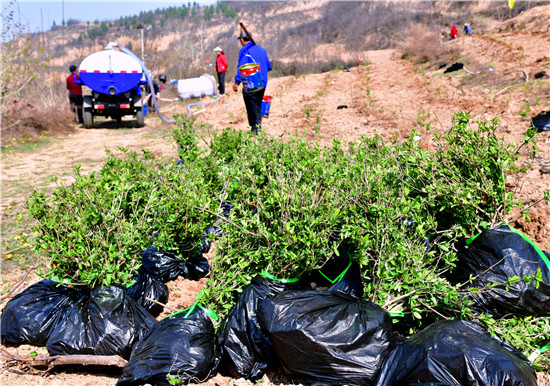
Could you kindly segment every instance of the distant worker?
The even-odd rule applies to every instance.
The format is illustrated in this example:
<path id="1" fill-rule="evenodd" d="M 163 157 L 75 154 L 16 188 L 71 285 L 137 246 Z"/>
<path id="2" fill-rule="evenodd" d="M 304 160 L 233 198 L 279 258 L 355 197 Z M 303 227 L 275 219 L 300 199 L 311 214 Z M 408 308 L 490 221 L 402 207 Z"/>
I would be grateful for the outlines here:
<path id="1" fill-rule="evenodd" d="M 261 122 L 262 118 L 261 109 L 262 102 L 268 82 L 268 71 L 272 70 L 270 61 L 265 49 L 251 41 L 250 37 L 242 30 L 240 34 L 237 38 L 240 42 L 242 47 L 239 52 L 238 64 L 237 72 L 233 86 L 233 90 L 237 93 L 239 84 L 243 82 L 243 97 L 247 112 L 248 120 L 252 132 L 257 135 L 261 129 Z"/>
<path id="2" fill-rule="evenodd" d="M 216 69 L 218 81 L 218 85 L 219 95 L 221 96 L 225 96 L 225 74 L 227 70 L 228 64 L 224 52 L 220 47 L 216 47 L 214 50 L 217 56 L 216 61 Z"/>
<path id="3" fill-rule="evenodd" d="M 465 35 L 470 35 L 472 34 L 472 30 L 468 23 L 465 23 L 464 26 L 463 30 Z"/>
<path id="4" fill-rule="evenodd" d="M 450 38 L 453 39 L 457 38 L 458 37 L 457 33 L 456 22 L 454 22 L 451 28 L 450 34 Z"/>
<path id="5" fill-rule="evenodd" d="M 149 83 L 147 83 L 146 88 L 147 93 L 150 94 L 146 97 L 147 99 L 147 111 L 153 113 L 157 111 L 153 105 L 153 96 L 150 89 Z M 166 88 L 165 86 L 161 85 L 153 79 L 151 78 L 152 80 L 155 97 L 157 100 L 157 105 L 160 98 L 160 89 L 162 89 Z M 166 81 L 166 75 L 162 74 L 158 76 L 158 78 L 161 83 L 165 83 Z"/>
<path id="6" fill-rule="evenodd" d="M 83 124 L 83 104 L 82 87 L 80 79 L 75 65 L 71 65 L 69 69 L 71 73 L 66 80 L 66 87 L 69 92 L 69 98 L 70 106 L 75 118 L 75 121 L 78 120 L 78 123 Z"/>

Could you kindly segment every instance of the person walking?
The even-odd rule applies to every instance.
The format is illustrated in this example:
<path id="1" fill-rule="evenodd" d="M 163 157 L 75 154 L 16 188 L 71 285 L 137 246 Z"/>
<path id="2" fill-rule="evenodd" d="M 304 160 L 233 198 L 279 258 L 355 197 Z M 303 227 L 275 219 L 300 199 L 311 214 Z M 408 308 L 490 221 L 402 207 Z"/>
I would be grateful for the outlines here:
<path id="1" fill-rule="evenodd" d="M 218 88 L 220 97 L 225 95 L 225 74 L 227 70 L 228 64 L 224 52 L 219 46 L 213 49 L 217 56 L 216 61 L 216 69 L 218 81 Z"/>
<path id="2" fill-rule="evenodd" d="M 267 52 L 264 48 L 254 43 L 242 29 L 240 34 L 237 38 L 240 42 L 242 47 L 239 52 L 237 73 L 234 80 L 233 89 L 236 93 L 240 84 L 243 83 L 243 97 L 247 112 L 248 120 L 252 132 L 257 135 L 261 129 L 261 119 L 262 121 L 261 106 L 262 102 L 268 82 L 268 72 L 272 70 L 270 61 L 268 57 Z M 259 70 L 261 81 L 258 85 L 252 83 L 242 77 L 240 69 L 242 65 L 254 63 L 259 64 Z M 256 77 L 259 74 L 255 73 Z"/>
<path id="3" fill-rule="evenodd" d="M 79 76 L 77 72 L 77 68 L 75 65 L 71 65 L 69 69 L 71 73 L 66 80 L 66 87 L 69 92 L 69 100 L 71 109 L 75 116 L 75 122 L 77 118 L 80 124 L 83 124 L 83 104 L 82 87 Z"/>
<path id="4" fill-rule="evenodd" d="M 458 37 L 457 32 L 457 28 L 456 26 L 457 22 L 454 22 L 451 28 L 450 34 L 450 38 L 453 39 L 457 38 Z"/>

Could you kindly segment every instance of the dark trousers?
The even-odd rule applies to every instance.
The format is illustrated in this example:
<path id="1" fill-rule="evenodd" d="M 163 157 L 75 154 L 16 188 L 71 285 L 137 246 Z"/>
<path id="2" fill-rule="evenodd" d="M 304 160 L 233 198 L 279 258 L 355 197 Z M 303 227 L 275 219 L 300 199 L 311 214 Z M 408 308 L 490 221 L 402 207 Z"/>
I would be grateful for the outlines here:
<path id="1" fill-rule="evenodd" d="M 225 71 L 223 72 L 219 72 L 217 73 L 218 79 L 218 86 L 219 94 L 221 95 L 225 94 Z"/>
<path id="2" fill-rule="evenodd" d="M 261 111 L 261 106 L 264 94 L 265 94 L 265 88 L 254 92 L 247 93 L 243 91 L 243 97 L 247 112 L 248 120 L 250 126 L 252 131 L 256 134 L 261 130 L 261 122 L 262 118 Z"/>
<path id="3" fill-rule="evenodd" d="M 69 94 L 69 98 L 71 109 L 75 115 L 75 119 L 76 117 L 78 118 L 78 122 L 82 124 L 83 122 L 83 96 L 70 93 Z"/>

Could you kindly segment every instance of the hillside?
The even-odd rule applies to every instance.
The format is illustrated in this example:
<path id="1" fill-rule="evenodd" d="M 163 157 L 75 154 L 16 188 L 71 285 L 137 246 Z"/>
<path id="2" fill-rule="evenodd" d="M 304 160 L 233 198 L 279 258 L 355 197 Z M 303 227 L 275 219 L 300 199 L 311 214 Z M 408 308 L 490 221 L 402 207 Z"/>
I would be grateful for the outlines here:
<path id="1" fill-rule="evenodd" d="M 147 68 L 155 74 L 166 73 L 169 78 L 177 79 L 193 77 L 212 70 L 203 61 L 213 59 L 212 50 L 215 46 L 222 46 L 226 52 L 230 66 L 235 63 L 239 47 L 234 38 L 239 32 L 238 22 L 243 22 L 258 42 L 269 51 L 275 66 L 275 73 L 282 74 L 289 71 L 315 72 L 319 67 L 319 63 L 333 61 L 362 61 L 361 51 L 394 48 L 399 41 L 410 34 L 409 29 L 411 24 L 422 23 L 437 32 L 452 21 L 469 22 L 475 28 L 487 30 L 492 23 L 519 14 L 514 23 L 524 23 L 519 15 L 541 2 L 517 2 L 512 13 L 503 3 L 473 2 L 467 5 L 451 2 L 351 2 L 300 1 L 296 2 L 228 2 L 222 4 L 233 9 L 237 16 L 231 17 L 216 9 L 207 17 L 203 8 L 187 8 L 186 16 L 176 17 L 159 3 L 159 8 L 156 12 L 104 23 L 71 21 L 66 27 L 57 26 L 43 34 L 33 34 L 33 41 L 52 54 L 48 66 L 50 70 L 64 74 L 71 63 L 80 63 L 87 55 L 102 49 L 112 41 L 131 49 L 139 56 L 143 58 Z M 144 52 L 141 52 L 141 35 L 143 31 Z M 544 27 L 535 27 L 533 31 L 544 32 Z M 293 62 L 291 69 L 284 65 Z"/>
<path id="2" fill-rule="evenodd" d="M 145 32 L 147 63 L 154 74 L 165 73 L 176 79 L 212 72 L 212 67 L 204 66 L 203 58 L 212 59 L 211 49 L 218 45 L 223 46 L 234 69 L 238 47 L 235 40 L 238 21 L 243 21 L 266 49 L 276 65 L 266 93 L 273 97 L 269 118 L 263 120 L 265 134 L 285 140 L 298 134 L 327 146 L 334 140 L 355 141 L 362 136 L 372 137 L 376 133 L 389 141 L 400 141 L 416 130 L 422 147 L 433 148 L 433 135 L 450 128 L 454 113 L 469 110 L 473 126 L 478 118 L 499 121 L 498 135 L 520 146 L 529 127 L 531 117 L 550 108 L 550 77 L 535 79 L 534 75 L 543 71 L 550 73 L 550 31 L 548 27 L 550 5 L 537 6 L 519 3 L 513 15 L 503 6 L 499 8 L 492 2 L 463 2 L 457 5 L 446 2 L 411 4 L 295 2 L 233 3 L 237 12 L 237 20 L 218 15 L 203 25 L 201 50 L 200 28 L 190 20 L 166 21 L 164 29 Z M 80 163 L 83 172 L 97 170 L 106 158 L 105 150 L 121 146 L 131 150 L 150 149 L 157 158 L 175 159 L 176 153 L 171 136 L 171 125 L 161 121 L 157 115 L 147 115 L 145 128 L 137 128 L 130 118 L 120 130 L 110 121 L 99 122 L 90 130 L 75 126 L 70 134 L 59 135 L 30 151 L 3 151 L 2 186 L 3 227 L 10 222 L 15 230 L 17 216 L 23 213 L 25 198 L 31 188 L 46 189 L 53 187 L 50 177 L 57 177 L 63 182 L 71 182 L 71 167 Z M 523 147 L 521 161 L 528 171 L 520 180 L 511 175 L 509 184 L 527 204 L 532 204 L 530 222 L 513 215 L 509 222 L 522 230 L 544 250 L 550 251 L 550 206 L 540 200 L 550 188 L 550 132 L 542 132 L 537 139 L 537 154 L 530 156 Z M 66 46 L 62 43 L 76 39 L 89 28 L 85 22 L 47 32 L 45 40 L 58 51 L 50 63 L 54 81 L 65 76 L 67 67 L 114 40 L 124 46 L 140 47 L 139 31 L 112 31 L 104 38 Z M 204 106 L 191 107 L 206 139 L 228 126 L 247 131 L 246 113 L 241 94 L 230 91 L 216 102 L 210 96 L 194 102 L 214 102 Z M 2 370 L 1 384 L 84 385 L 113 385 L 120 375 L 115 371 L 98 373 L 61 371 L 43 375 Z M 168 306 L 177 310 L 191 305 L 204 283 L 181 280 L 170 284 L 171 296 Z M 19 251 L 9 260 L 2 256 L 4 289 L 18 284 L 24 275 L 25 257 L 18 258 Z M 452 40 L 441 40 L 440 27 L 454 20 L 471 23 L 475 34 Z M 165 99 L 159 107 L 164 116 L 187 113 L 189 101 L 168 101 L 177 94 L 170 88 L 161 92 Z M 205 383 L 211 385 L 252 385 L 246 381 L 218 376 Z M 309 67 L 317 69 L 331 59 L 335 64 L 325 72 L 301 74 L 298 69 Z M 265 384 L 288 384 L 289 380 L 280 374 L 272 374 L 264 379 Z M 34 350 L 43 355 L 45 350 L 29 346 L 22 346 L 9 352 L 25 355 Z M 444 74 L 444 69 L 456 62 L 464 63 L 465 69 Z M 550 374 L 538 373 L 539 385 L 550 385 Z M 40 279 L 32 273 L 24 279 L 22 288 Z M 355 17 L 382 22 L 357 24 Z M 320 41 L 309 46 L 307 37 L 316 35 Z M 63 85 L 53 88 L 66 100 Z M 2 245 L 3 252 L 9 249 L 5 240 Z M 4 231 L 5 238 L 13 235 Z"/>

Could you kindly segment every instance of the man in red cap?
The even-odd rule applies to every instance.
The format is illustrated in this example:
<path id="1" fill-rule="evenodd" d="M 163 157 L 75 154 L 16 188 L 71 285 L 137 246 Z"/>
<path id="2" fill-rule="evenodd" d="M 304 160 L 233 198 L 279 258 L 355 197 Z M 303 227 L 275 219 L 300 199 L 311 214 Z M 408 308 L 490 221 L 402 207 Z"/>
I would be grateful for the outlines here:
<path id="1" fill-rule="evenodd" d="M 77 72 L 77 68 L 75 65 L 71 65 L 69 69 L 71 73 L 66 80 L 66 87 L 69 92 L 69 98 L 71 109 L 75 114 L 75 118 L 78 117 L 78 121 L 81 125 L 83 122 L 83 103 L 82 88 L 79 76 Z"/>

